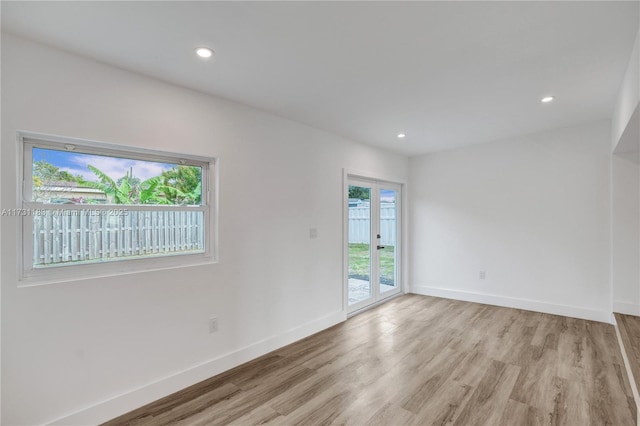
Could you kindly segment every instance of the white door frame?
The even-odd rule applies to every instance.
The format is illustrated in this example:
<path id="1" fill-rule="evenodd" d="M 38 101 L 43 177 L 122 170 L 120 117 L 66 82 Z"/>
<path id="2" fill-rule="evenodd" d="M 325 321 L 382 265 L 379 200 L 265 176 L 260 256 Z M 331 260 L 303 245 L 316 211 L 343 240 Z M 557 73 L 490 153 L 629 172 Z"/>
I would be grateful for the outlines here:
<path id="1" fill-rule="evenodd" d="M 405 291 L 403 276 L 405 262 L 403 245 L 405 211 L 404 206 L 404 196 L 405 184 L 389 179 L 385 179 L 358 172 L 351 172 L 344 169 L 343 178 L 343 309 L 349 316 L 369 308 L 385 301 Z M 363 302 L 356 303 L 350 307 L 348 303 L 349 287 L 348 283 L 349 267 L 349 248 L 348 244 L 349 234 L 349 214 L 348 197 L 350 180 L 359 181 L 369 184 L 375 187 L 389 185 L 396 186 L 398 191 L 398 209 L 396 217 L 396 248 L 397 252 L 396 261 L 396 277 L 397 289 L 383 293 L 383 297 L 376 299 L 374 295 L 379 293 L 379 286 L 378 258 L 377 250 L 371 258 L 370 282 L 372 287 L 372 297 Z M 379 202 L 376 208 L 371 208 L 370 222 L 379 226 Z M 377 240 L 372 239 L 370 243 L 372 247 L 376 244 Z"/>

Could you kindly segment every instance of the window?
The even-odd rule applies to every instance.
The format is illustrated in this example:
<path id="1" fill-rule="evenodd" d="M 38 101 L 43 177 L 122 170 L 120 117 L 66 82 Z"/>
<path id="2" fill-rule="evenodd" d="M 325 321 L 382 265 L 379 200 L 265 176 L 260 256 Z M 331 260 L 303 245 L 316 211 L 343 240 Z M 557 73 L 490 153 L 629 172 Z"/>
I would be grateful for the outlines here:
<path id="1" fill-rule="evenodd" d="M 25 133 L 18 134 L 22 180 L 23 184 L 19 192 L 19 211 L 12 213 L 22 217 L 21 241 L 22 247 L 21 277 L 27 284 L 115 274 L 212 262 L 214 257 L 212 227 L 214 218 L 211 204 L 215 159 L 155 151 L 118 145 Z"/>

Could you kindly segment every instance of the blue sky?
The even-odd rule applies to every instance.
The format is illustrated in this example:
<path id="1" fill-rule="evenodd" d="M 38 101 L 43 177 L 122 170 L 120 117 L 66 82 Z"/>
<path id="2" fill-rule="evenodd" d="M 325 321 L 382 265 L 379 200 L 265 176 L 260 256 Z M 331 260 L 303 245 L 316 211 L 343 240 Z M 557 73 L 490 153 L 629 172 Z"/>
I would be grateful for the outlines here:
<path id="1" fill-rule="evenodd" d="M 97 181 L 95 174 L 88 169 L 88 165 L 94 166 L 115 180 L 125 176 L 129 170 L 133 170 L 133 176 L 139 178 L 143 181 L 149 178 L 160 175 L 164 171 L 178 166 L 175 164 L 161 163 L 155 162 L 77 153 L 78 152 L 61 151 L 37 148 L 33 148 L 32 155 L 34 163 L 42 159 L 64 171 L 70 172 L 73 176 L 80 175 L 87 181 Z"/>
<path id="2" fill-rule="evenodd" d="M 380 189 L 380 200 L 384 202 L 395 202 L 396 200 L 395 191 L 391 190 Z"/>
<path id="3" fill-rule="evenodd" d="M 164 171 L 174 168 L 177 164 L 164 163 L 105 156 L 85 154 L 74 152 L 53 150 L 38 148 L 33 148 L 32 157 L 33 162 L 44 160 L 64 171 L 70 172 L 73 176 L 80 175 L 87 181 L 98 181 L 96 175 L 88 169 L 87 165 L 92 165 L 108 175 L 112 179 L 116 180 L 126 175 L 129 170 L 133 170 L 133 176 L 139 178 L 143 181 L 152 177 L 160 175 Z M 384 202 L 395 202 L 395 191 L 391 190 L 382 189 L 380 193 L 380 199 Z"/>

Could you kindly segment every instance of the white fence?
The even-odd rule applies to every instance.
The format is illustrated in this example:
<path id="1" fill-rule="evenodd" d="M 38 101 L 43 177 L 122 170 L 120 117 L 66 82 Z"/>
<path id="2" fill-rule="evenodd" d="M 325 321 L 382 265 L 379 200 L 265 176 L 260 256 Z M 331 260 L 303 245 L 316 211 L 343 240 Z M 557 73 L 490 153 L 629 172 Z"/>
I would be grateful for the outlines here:
<path id="1" fill-rule="evenodd" d="M 96 210 L 65 210 L 60 213 L 33 216 L 33 265 L 42 265 L 78 261 L 86 261 L 187 252 L 204 251 L 204 234 L 203 221 L 204 215 L 202 211 L 148 211 L 128 210 L 126 215 L 114 215 L 96 214 Z M 370 208 L 367 206 L 349 207 L 349 243 L 370 243 Z M 381 207 L 381 245 L 396 245 L 396 205 L 388 205 Z"/>
<path id="2" fill-rule="evenodd" d="M 349 235 L 349 243 L 370 243 L 370 206 L 359 206 L 357 207 L 349 207 L 349 221 L 348 225 Z M 396 244 L 396 204 L 385 205 L 383 204 L 380 209 L 380 224 L 381 244 L 392 246 Z"/>
<path id="3" fill-rule="evenodd" d="M 104 215 L 108 211 L 92 210 L 64 210 L 53 214 L 33 216 L 34 265 L 53 264 L 74 261 L 104 260 L 121 257 L 144 256 L 186 252 L 204 251 L 203 211 L 147 211 L 127 210 L 126 214 L 114 215 Z"/>

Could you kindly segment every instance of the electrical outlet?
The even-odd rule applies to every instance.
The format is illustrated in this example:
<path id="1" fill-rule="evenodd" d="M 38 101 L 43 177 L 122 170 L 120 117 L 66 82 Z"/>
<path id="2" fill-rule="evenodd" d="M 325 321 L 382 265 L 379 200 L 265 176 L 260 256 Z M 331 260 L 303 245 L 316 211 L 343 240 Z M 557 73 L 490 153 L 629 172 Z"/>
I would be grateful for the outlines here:
<path id="1" fill-rule="evenodd" d="M 486 279 L 486 271 L 480 271 L 479 274 L 479 278 L 483 280 Z"/>
<path id="2" fill-rule="evenodd" d="M 217 317 L 213 317 L 209 319 L 209 332 L 210 334 L 214 333 L 218 331 L 218 319 Z"/>
<path id="3" fill-rule="evenodd" d="M 309 231 L 309 235 L 310 239 L 316 239 L 318 236 L 318 232 L 317 228 L 310 228 Z"/>

